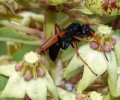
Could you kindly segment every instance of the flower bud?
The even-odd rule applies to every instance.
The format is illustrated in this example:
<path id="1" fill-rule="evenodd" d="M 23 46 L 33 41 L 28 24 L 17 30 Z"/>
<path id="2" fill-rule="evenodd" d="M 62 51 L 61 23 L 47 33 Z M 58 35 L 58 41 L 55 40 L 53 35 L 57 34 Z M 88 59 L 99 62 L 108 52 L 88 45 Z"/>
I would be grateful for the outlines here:
<path id="1" fill-rule="evenodd" d="M 23 67 L 23 62 L 19 62 L 15 67 L 16 72 L 17 71 L 21 71 Z"/>
<path id="2" fill-rule="evenodd" d="M 86 95 L 81 94 L 77 94 L 76 96 L 76 100 L 84 100 L 85 96 Z"/>
<path id="3" fill-rule="evenodd" d="M 115 45 L 117 41 L 117 39 L 113 37 L 112 38 L 112 44 Z"/>
<path id="4" fill-rule="evenodd" d="M 96 49 L 98 49 L 98 43 L 94 41 L 95 42 L 91 42 L 90 45 L 90 47 L 95 50 Z"/>
<path id="5" fill-rule="evenodd" d="M 38 68 L 37 71 L 37 76 L 42 77 L 46 74 L 45 70 L 41 68 Z"/>
<path id="6" fill-rule="evenodd" d="M 28 81 L 32 78 L 32 74 L 30 70 L 27 70 L 24 76 L 24 78 L 27 82 Z"/>
<path id="7" fill-rule="evenodd" d="M 44 66 L 46 62 L 45 63 L 45 59 L 41 57 L 40 60 L 40 64 L 41 62 Z"/>
<path id="8" fill-rule="evenodd" d="M 110 52 L 112 49 L 112 47 L 109 42 L 105 42 L 103 47 L 106 52 Z"/>

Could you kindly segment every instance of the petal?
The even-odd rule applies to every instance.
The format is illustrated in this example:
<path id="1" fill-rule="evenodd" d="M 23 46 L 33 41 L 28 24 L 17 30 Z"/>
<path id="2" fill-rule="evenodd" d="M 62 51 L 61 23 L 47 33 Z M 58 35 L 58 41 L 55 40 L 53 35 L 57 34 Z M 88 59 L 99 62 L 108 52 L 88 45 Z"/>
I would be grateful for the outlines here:
<path id="1" fill-rule="evenodd" d="M 85 65 L 84 68 L 83 76 L 81 80 L 79 82 L 77 89 L 77 93 L 82 93 L 82 91 L 83 91 L 97 78 L 105 72 L 107 68 L 107 63 L 105 62 L 107 62 L 105 57 L 103 53 L 101 52 L 100 52 L 90 49 L 90 47 L 86 45 L 86 46 L 83 47 L 85 48 L 80 48 L 79 51 L 79 53 L 85 52 L 87 56 L 86 57 L 85 59 L 83 55 L 83 57 L 92 70 L 97 74 L 97 76 L 92 73 L 88 67 L 88 66 Z"/>
<path id="2" fill-rule="evenodd" d="M 31 98 L 29 99 L 36 100 L 47 100 L 47 86 L 45 86 L 49 83 L 47 83 L 45 78 L 43 77 L 44 78 L 41 77 L 39 78 L 30 80 L 29 84 L 27 85 L 26 94 Z"/>
<path id="3" fill-rule="evenodd" d="M 73 94 L 60 88 L 57 88 L 59 94 L 60 100 L 76 100 L 76 95 Z"/>
<path id="4" fill-rule="evenodd" d="M 120 35 L 118 33 L 116 36 L 115 34 L 115 39 L 116 37 L 117 41 L 114 47 L 114 51 L 116 55 L 118 66 L 120 66 Z"/>
<path id="5" fill-rule="evenodd" d="M 108 84 L 110 92 L 112 96 L 116 97 L 120 96 L 120 85 L 119 84 L 120 80 L 117 74 L 118 74 L 117 69 L 119 72 L 117 65 L 116 57 L 111 55 L 115 55 L 113 54 L 115 53 L 111 54 L 109 58 L 111 58 L 111 60 L 112 61 L 108 62 L 109 67 L 108 65 Z"/>
<path id="6" fill-rule="evenodd" d="M 79 73 L 80 68 L 84 66 L 82 65 L 84 65 L 82 61 L 78 59 L 78 58 L 75 54 L 74 56 L 70 62 L 64 70 L 64 77 L 68 80 L 72 77 L 76 75 L 77 73 L 78 71 Z M 81 56 L 85 56 L 82 52 L 80 55 Z"/>
<path id="7" fill-rule="evenodd" d="M 53 80 L 47 71 L 46 72 L 46 76 L 45 77 L 47 81 L 47 88 L 50 93 L 51 95 L 52 93 L 52 95 L 55 100 L 60 100 L 58 98 L 58 94 L 57 89 L 55 85 Z"/>
<path id="8" fill-rule="evenodd" d="M 7 65 L 1 65 L 0 68 L 0 74 L 4 75 L 5 76 L 11 76 L 12 74 L 15 70 L 15 64 L 11 64 Z"/>
<path id="9" fill-rule="evenodd" d="M 116 58 L 114 52 L 112 52 L 111 55 L 109 53 L 109 57 L 108 55 L 110 62 L 108 62 L 108 79 L 113 86 L 115 90 L 117 86 L 117 65 Z"/>
<path id="10" fill-rule="evenodd" d="M 116 97 L 120 96 L 120 76 L 119 74 L 117 81 L 117 87 L 114 87 L 114 86 L 110 80 L 108 80 L 108 83 L 111 95 L 115 97 Z"/>
<path id="11" fill-rule="evenodd" d="M 25 94 L 25 89 L 26 91 L 27 84 L 24 80 L 19 74 L 20 73 L 14 72 L 9 79 L 7 84 L 5 88 L 0 96 L 0 98 L 24 98 Z"/>

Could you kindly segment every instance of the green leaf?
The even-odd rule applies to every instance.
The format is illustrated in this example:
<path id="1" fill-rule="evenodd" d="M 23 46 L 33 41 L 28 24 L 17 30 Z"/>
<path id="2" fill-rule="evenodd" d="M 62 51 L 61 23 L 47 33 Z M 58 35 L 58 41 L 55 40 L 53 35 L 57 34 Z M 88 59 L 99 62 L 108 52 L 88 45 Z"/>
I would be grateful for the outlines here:
<path id="1" fill-rule="evenodd" d="M 37 38 L 33 36 L 28 35 L 24 33 L 16 31 L 17 30 L 7 27 L 2 27 L 4 28 L 0 28 L 0 41 L 10 41 L 23 43 L 28 44 L 36 45 L 40 45 L 41 43 L 41 41 Z"/>
<path id="2" fill-rule="evenodd" d="M 25 7 L 30 8 L 32 7 L 29 5 L 29 1 L 27 0 L 15 0 L 17 3 Z M 23 3 L 23 1 L 24 1 L 24 2 Z"/>
<path id="3" fill-rule="evenodd" d="M 0 20 L 6 19 L 17 18 L 18 19 L 22 19 L 23 17 L 22 16 L 10 13 L 0 13 Z"/>
<path id="4" fill-rule="evenodd" d="M 95 13 L 93 13 L 86 7 L 82 7 L 84 8 L 75 8 L 69 11 L 79 11 L 85 14 L 91 15 Z"/>
<path id="5" fill-rule="evenodd" d="M 7 82 L 8 78 L 4 76 L 0 75 L 0 90 L 1 92 L 4 88 Z"/>
<path id="6" fill-rule="evenodd" d="M 40 0 L 38 0 L 29 0 L 32 2 L 36 2 Z"/>
<path id="7" fill-rule="evenodd" d="M 35 1 L 39 1 L 37 0 L 32 0 L 30 3 L 30 0 L 15 0 L 17 3 L 29 9 L 34 8 L 39 8 L 39 3 Z"/>

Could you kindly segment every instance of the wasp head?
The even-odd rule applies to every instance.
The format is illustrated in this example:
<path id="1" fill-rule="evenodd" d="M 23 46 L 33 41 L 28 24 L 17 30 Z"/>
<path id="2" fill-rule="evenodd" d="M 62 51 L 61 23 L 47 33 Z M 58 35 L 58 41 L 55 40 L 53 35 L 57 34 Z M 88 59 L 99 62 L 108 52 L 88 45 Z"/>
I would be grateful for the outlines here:
<path id="1" fill-rule="evenodd" d="M 87 36 L 91 36 L 93 35 L 89 32 L 95 32 L 91 29 L 90 25 L 86 24 L 83 24 L 82 27 L 82 33 L 86 35 Z"/>

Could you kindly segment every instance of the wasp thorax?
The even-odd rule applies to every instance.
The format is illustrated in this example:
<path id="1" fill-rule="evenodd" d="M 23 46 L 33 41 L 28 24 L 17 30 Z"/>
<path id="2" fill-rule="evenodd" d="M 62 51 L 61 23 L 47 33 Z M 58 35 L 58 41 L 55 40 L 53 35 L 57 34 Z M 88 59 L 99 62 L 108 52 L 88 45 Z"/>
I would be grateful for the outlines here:
<path id="1" fill-rule="evenodd" d="M 41 59 L 40 55 L 39 55 L 36 53 L 31 51 L 31 52 L 28 53 L 24 55 L 23 60 L 17 64 L 15 68 L 17 72 L 18 70 L 22 76 L 23 75 L 25 80 L 27 80 L 27 81 L 33 78 L 35 79 L 35 78 L 39 77 L 43 77 L 45 74 L 45 68 L 43 64 L 42 64 L 40 59 Z"/>

